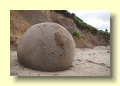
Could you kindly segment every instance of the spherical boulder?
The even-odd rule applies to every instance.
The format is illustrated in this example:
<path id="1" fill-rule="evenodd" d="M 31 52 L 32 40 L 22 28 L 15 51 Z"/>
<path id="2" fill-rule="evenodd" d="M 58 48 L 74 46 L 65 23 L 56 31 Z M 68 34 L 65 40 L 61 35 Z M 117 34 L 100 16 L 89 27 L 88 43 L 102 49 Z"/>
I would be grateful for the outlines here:
<path id="1" fill-rule="evenodd" d="M 46 22 L 48 23 L 42 23 L 34 25 L 27 30 L 23 35 L 19 42 L 17 50 L 18 61 L 19 59 L 20 64 L 24 66 L 35 70 L 46 71 L 60 71 L 68 69 L 72 64 L 75 54 L 75 44 L 73 39 L 70 33 L 62 26 L 56 23 L 52 23 Z"/>

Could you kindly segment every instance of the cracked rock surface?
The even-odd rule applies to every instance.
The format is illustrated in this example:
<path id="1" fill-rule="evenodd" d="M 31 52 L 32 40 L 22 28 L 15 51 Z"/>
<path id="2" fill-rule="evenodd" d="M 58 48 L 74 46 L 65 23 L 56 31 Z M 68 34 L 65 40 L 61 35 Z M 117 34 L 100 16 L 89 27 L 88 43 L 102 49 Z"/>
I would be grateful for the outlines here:
<path id="1" fill-rule="evenodd" d="M 59 71 L 68 69 L 72 64 L 75 54 L 75 44 L 73 39 L 71 35 L 65 28 L 60 25 L 56 23 L 50 23 L 46 22 L 48 23 L 42 23 L 34 25 L 27 30 L 23 35 L 18 45 L 17 52 L 18 59 L 21 65 L 22 65 L 28 68 L 36 70 L 45 71 Z"/>

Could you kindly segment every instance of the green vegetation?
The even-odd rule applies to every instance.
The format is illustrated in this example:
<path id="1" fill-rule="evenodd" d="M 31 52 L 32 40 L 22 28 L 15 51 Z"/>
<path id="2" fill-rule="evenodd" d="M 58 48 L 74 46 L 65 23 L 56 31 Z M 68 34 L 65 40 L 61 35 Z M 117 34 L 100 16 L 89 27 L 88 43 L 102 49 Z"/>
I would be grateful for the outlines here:
<path id="1" fill-rule="evenodd" d="M 108 32 L 107 28 L 105 31 L 106 32 Z"/>
<path id="2" fill-rule="evenodd" d="M 66 10 L 55 10 L 55 12 L 60 13 L 67 17 L 71 18 L 72 17 L 76 15 L 72 13 L 72 14 Z"/>
<path id="3" fill-rule="evenodd" d="M 79 32 L 76 30 L 75 29 L 72 33 L 72 35 L 78 37 L 79 39 L 80 35 L 80 32 Z"/>
<path id="4" fill-rule="evenodd" d="M 84 30 L 84 29 L 89 31 L 94 35 L 95 35 L 99 37 L 103 37 L 108 40 L 110 40 L 110 32 L 109 34 L 107 28 L 105 31 L 99 30 L 98 30 L 94 27 L 86 23 L 81 19 L 77 17 L 75 17 L 74 22 L 75 22 L 77 27 L 78 27 L 78 29 Z"/>
<path id="5" fill-rule="evenodd" d="M 76 16 L 75 15 L 74 21 L 76 25 L 78 28 L 79 29 L 84 30 L 84 29 L 89 31 L 94 34 L 96 34 L 98 31 L 96 28 L 86 23 L 81 19 Z"/>
<path id="6" fill-rule="evenodd" d="M 109 40 L 110 40 L 110 33 L 102 31 L 103 30 L 98 30 L 99 34 L 103 36 L 105 38 Z"/>
<path id="7" fill-rule="evenodd" d="M 55 10 L 56 13 L 64 14 L 63 15 L 72 19 L 76 25 L 78 29 L 82 30 L 86 30 L 91 32 L 92 34 L 97 36 L 101 38 L 102 37 L 106 38 L 106 39 L 110 40 L 110 32 L 109 34 L 107 30 L 103 31 L 102 30 L 98 30 L 94 27 L 86 23 L 81 19 L 77 17 L 74 13 L 71 13 L 66 10 Z M 79 37 L 80 35 L 81 34 L 77 31 L 73 31 L 72 35 Z"/>
<path id="8" fill-rule="evenodd" d="M 81 19 L 76 16 L 75 15 L 74 19 L 73 19 L 76 24 L 77 27 L 80 28 L 95 28 L 90 25 L 86 23 Z"/>

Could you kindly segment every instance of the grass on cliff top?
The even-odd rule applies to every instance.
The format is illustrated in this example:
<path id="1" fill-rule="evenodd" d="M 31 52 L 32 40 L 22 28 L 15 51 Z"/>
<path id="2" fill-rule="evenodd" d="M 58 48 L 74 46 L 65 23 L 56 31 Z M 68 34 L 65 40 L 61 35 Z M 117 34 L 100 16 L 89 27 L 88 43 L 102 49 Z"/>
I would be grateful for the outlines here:
<path id="1" fill-rule="evenodd" d="M 98 30 L 94 27 L 86 23 L 81 19 L 78 17 L 73 13 L 71 13 L 66 10 L 55 10 L 55 12 L 63 14 L 63 15 L 72 19 L 76 25 L 78 29 L 80 29 L 84 30 L 84 29 L 89 31 L 94 35 L 100 36 L 100 35 L 105 38 L 109 40 L 110 40 L 110 33 L 100 30 Z M 79 33 L 75 31 L 71 34 L 73 34 L 77 36 L 80 36 L 77 34 Z"/>

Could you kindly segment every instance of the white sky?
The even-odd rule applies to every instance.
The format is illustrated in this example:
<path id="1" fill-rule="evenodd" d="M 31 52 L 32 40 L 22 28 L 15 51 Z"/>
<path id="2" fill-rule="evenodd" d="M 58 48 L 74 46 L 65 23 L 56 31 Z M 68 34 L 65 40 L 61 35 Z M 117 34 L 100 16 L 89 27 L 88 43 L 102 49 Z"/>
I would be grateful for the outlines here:
<path id="1" fill-rule="evenodd" d="M 97 28 L 97 29 L 105 31 L 105 29 L 108 29 L 108 32 L 110 32 L 110 11 L 107 11 L 103 10 L 105 11 L 95 10 L 67 10 L 70 12 L 75 14 L 85 22 L 88 24 L 89 24 Z"/>

